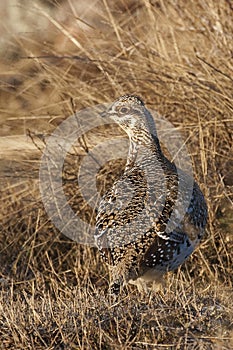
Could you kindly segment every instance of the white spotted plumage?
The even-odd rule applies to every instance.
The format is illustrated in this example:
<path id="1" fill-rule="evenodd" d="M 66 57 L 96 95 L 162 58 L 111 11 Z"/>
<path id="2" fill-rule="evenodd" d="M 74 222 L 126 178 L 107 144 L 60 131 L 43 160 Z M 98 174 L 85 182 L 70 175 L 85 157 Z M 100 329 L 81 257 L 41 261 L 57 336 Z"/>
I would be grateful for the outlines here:
<path id="1" fill-rule="evenodd" d="M 196 182 L 193 182 L 192 194 L 190 199 L 184 185 L 182 192 L 178 193 L 179 184 L 189 179 L 188 175 L 179 169 L 164 156 L 160 146 L 153 118 L 139 97 L 132 95 L 124 95 L 115 101 L 105 114 L 119 124 L 128 135 L 130 143 L 126 166 L 123 175 L 103 197 L 99 205 L 96 223 L 95 239 L 102 256 L 112 269 L 112 291 L 118 293 L 120 286 L 130 281 L 134 283 L 137 280 L 156 280 L 168 271 L 175 269 L 185 261 L 199 243 L 203 235 L 207 219 L 207 209 L 204 197 Z M 172 219 L 173 228 L 169 230 L 169 219 Z"/>

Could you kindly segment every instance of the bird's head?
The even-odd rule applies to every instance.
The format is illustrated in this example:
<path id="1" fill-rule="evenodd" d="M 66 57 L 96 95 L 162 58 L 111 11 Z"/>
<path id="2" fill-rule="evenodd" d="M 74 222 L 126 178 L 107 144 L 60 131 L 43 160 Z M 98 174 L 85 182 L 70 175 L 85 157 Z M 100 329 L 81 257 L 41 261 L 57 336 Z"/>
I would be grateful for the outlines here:
<path id="1" fill-rule="evenodd" d="M 152 134 L 156 135 L 156 131 L 154 121 L 152 116 L 146 108 L 144 103 L 141 98 L 135 95 L 131 95 L 127 94 L 120 97 L 112 104 L 106 112 L 102 113 L 102 117 L 108 117 L 115 121 L 130 137 L 136 133 L 140 133 L 143 130 Z"/>

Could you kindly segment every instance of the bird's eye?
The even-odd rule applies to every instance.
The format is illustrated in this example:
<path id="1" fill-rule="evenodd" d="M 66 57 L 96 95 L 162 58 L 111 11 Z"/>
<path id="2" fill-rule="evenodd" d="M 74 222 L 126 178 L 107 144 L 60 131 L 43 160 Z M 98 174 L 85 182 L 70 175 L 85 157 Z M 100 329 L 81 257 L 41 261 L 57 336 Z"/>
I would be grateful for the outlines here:
<path id="1" fill-rule="evenodd" d="M 121 114 L 125 114 L 129 112 L 130 111 L 130 107 L 123 107 L 119 108 L 118 112 Z"/>

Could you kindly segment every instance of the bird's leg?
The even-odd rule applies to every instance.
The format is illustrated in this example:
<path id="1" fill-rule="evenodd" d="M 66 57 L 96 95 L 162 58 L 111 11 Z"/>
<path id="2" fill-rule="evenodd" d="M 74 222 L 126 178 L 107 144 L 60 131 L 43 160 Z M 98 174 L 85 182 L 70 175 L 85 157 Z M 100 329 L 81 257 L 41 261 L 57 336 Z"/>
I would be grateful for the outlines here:
<path id="1" fill-rule="evenodd" d="M 116 280 L 110 284 L 110 294 L 111 294 L 116 296 L 120 294 L 123 286 L 122 281 L 121 282 L 118 278 L 118 280 Z"/>
<path id="2" fill-rule="evenodd" d="M 124 270 L 123 266 L 120 266 L 120 272 L 119 270 L 119 266 L 116 266 L 111 269 L 111 276 L 112 276 L 110 284 L 110 294 L 117 296 L 118 294 L 119 296 L 122 291 L 125 284 L 126 285 L 127 284 L 127 280 L 126 275 L 124 272 Z"/>

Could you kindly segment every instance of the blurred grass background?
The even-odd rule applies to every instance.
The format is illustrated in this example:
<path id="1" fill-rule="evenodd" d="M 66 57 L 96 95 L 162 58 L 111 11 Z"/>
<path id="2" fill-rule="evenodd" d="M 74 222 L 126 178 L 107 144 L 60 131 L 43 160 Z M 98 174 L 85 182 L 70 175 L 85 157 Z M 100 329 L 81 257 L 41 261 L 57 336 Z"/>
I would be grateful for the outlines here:
<path id="1" fill-rule="evenodd" d="M 233 349 L 233 297 L 232 293 L 233 259 L 233 203 L 233 154 L 232 150 L 233 110 L 233 4 L 227 0 L 190 1 L 122 0 L 115 2 L 110 0 L 88 1 L 45 1 L 3 0 L 0 5 L 3 20 L 0 25 L 1 41 L 0 82 L 0 182 L 1 186 L 0 241 L 0 349 Z M 205 238 L 200 247 L 178 271 L 167 276 L 166 285 L 161 292 L 140 296 L 134 286 L 129 286 L 119 302 L 113 305 L 107 294 L 109 277 L 107 267 L 102 263 L 96 250 L 71 241 L 56 230 L 44 211 L 38 189 L 38 172 L 40 159 L 47 137 L 61 121 L 82 108 L 112 101 L 124 93 L 135 93 L 141 96 L 149 108 L 156 110 L 176 127 L 184 139 L 192 159 L 195 177 L 203 190 L 209 207 L 209 221 Z M 93 212 L 83 207 L 78 196 L 79 190 L 75 181 L 70 184 L 67 180 L 66 193 L 74 207 L 86 217 L 91 219 Z M 105 183 L 110 186 L 115 176 L 121 174 L 125 160 L 119 160 L 113 164 L 106 164 L 99 187 L 101 192 Z M 68 164 L 76 175 L 79 161 L 72 164 L 69 159 Z M 106 129 L 96 133 L 100 140 L 106 136 Z"/>

